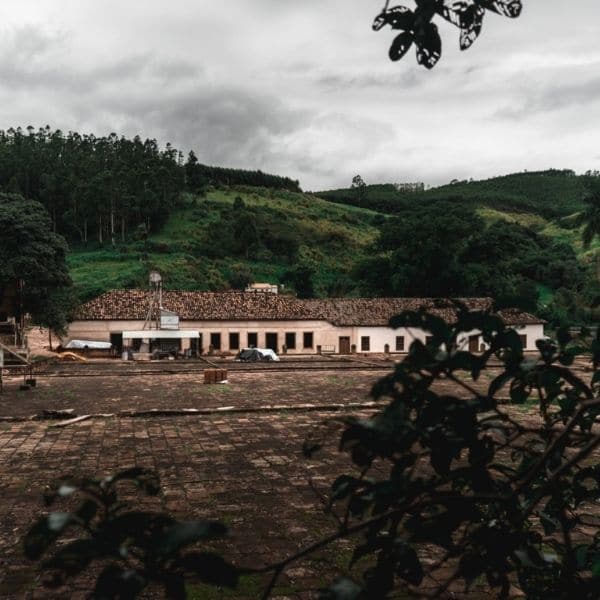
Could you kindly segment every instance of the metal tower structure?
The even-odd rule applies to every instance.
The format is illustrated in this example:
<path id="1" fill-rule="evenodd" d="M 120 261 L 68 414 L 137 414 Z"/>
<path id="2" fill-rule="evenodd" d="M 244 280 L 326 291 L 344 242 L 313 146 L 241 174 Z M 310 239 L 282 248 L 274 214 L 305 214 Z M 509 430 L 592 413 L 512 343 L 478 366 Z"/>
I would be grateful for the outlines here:
<path id="1" fill-rule="evenodd" d="M 160 273 L 156 271 L 151 271 L 149 277 L 151 295 L 147 315 L 144 323 L 143 330 L 152 328 L 153 323 L 156 330 L 160 329 L 160 319 L 162 307 L 162 277 Z"/>

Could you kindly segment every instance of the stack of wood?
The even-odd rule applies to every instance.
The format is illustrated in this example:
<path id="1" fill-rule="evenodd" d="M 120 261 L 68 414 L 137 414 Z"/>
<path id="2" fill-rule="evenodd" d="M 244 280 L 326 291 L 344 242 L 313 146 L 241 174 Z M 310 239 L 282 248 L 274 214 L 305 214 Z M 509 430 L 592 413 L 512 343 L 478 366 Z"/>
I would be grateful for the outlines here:
<path id="1" fill-rule="evenodd" d="M 457 307 L 453 300 L 424 298 L 342 298 L 306 300 L 280 294 L 230 291 L 226 292 L 167 291 L 163 293 L 163 307 L 177 314 L 182 321 L 324 320 L 341 327 L 352 326 L 387 326 L 391 317 L 408 310 L 413 311 L 425 310 L 449 323 L 456 321 Z M 82 320 L 144 320 L 151 300 L 151 293 L 143 290 L 113 290 L 81 306 L 76 318 Z M 471 311 L 486 311 L 492 308 L 492 298 L 464 298 L 457 300 Z M 535 317 L 516 311 L 506 315 L 512 320 L 507 323 L 523 324 L 536 322 Z"/>
<path id="2" fill-rule="evenodd" d="M 218 384 L 228 380 L 228 373 L 226 369 L 205 369 L 204 372 L 204 384 Z"/>

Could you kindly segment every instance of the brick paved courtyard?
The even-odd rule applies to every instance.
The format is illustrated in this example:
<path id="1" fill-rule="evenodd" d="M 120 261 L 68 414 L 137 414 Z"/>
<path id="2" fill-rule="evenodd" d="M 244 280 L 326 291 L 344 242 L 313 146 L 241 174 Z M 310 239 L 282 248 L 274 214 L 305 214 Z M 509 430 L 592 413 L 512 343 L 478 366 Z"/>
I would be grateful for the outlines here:
<path id="1" fill-rule="evenodd" d="M 340 403 L 361 402 L 367 400 L 373 383 L 387 371 L 383 369 L 379 371 L 357 371 L 345 372 L 331 371 L 230 373 L 230 383 L 226 385 L 203 385 L 203 373 L 170 375 L 166 374 L 147 374 L 131 376 L 57 377 L 36 376 L 37 386 L 25 392 L 19 390 L 20 379 L 7 380 L 4 393 L 0 395 L 0 417 L 31 417 L 45 410 L 58 410 L 73 409 L 77 414 L 110 413 L 133 410 L 236 407 L 241 409 L 285 404 L 291 406 L 308 403 Z"/>
<path id="2" fill-rule="evenodd" d="M 134 465 L 157 469 L 164 489 L 159 498 L 149 501 L 148 507 L 162 508 L 177 517 L 221 519 L 231 527 L 232 536 L 217 548 L 236 564 L 257 567 L 289 555 L 335 529 L 337 523 L 323 511 L 323 496 L 336 475 L 352 470 L 347 457 L 328 447 L 314 461 L 302 458 L 302 442 L 312 432 L 346 414 L 371 413 L 369 392 L 375 380 L 386 372 L 382 371 L 318 371 L 234 373 L 230 385 L 204 386 L 200 374 L 73 377 L 39 377 L 36 388 L 20 393 L 17 380 L 10 381 L 0 400 L 0 598 L 29 598 L 48 597 L 35 570 L 21 555 L 21 536 L 43 512 L 42 491 L 60 476 L 100 476 Z M 342 542 L 332 550 L 292 566 L 281 580 L 276 598 L 311 598 L 311 591 L 346 570 L 351 554 L 350 545 Z M 201 587 L 190 587 L 190 599 L 259 598 L 263 579 L 247 578 L 232 595 Z M 31 419 L 44 411 L 68 409 L 79 415 L 111 413 L 62 426 L 61 421 Z M 185 416 L 132 416 L 129 412 L 154 409 L 204 409 L 208 413 Z M 72 589 L 53 592 L 50 597 L 82 598 L 90 587 L 91 579 L 78 579 Z M 537 420 L 536 412 L 517 407 L 514 413 L 520 418 Z M 218 412 L 223 407 L 235 407 L 235 412 Z"/>
<path id="3" fill-rule="evenodd" d="M 334 475 L 350 463 L 333 448 L 311 461 L 302 458 L 301 447 L 306 435 L 324 422 L 340 415 L 329 411 L 275 411 L 264 413 L 217 414 L 182 417 L 123 418 L 96 418 L 58 428 L 55 421 L 0 422 L 0 524 L 0 597 L 23 597 L 42 595 L 39 579 L 20 554 L 20 539 L 26 529 L 43 511 L 41 491 L 59 476 L 104 475 L 134 464 L 158 470 L 164 490 L 160 500 L 161 507 L 181 518 L 221 518 L 231 527 L 232 536 L 223 548 L 226 555 L 240 564 L 258 566 L 291 553 L 336 527 L 330 516 L 324 514 L 322 499 L 314 489 L 326 490 Z M 14 414 L 34 415 L 45 406 L 53 408 L 96 408 L 95 412 L 149 406 L 168 397 L 170 406 L 216 406 L 237 403 L 242 407 L 277 401 L 291 406 L 308 400 L 316 403 L 369 401 L 368 392 L 377 375 L 371 372 L 339 375 L 330 373 L 290 374 L 236 374 L 236 382 L 228 386 L 202 386 L 199 376 L 185 375 L 168 378 L 83 378 L 39 380 L 37 388 L 25 393 L 10 391 L 2 397 L 2 417 L 7 415 L 11 403 L 16 402 Z M 280 595 L 295 597 L 298 591 L 318 587 L 323 558 L 293 567 L 282 580 Z M 252 581 L 236 593 L 236 597 L 256 597 L 260 582 Z M 328 572 L 342 566 L 341 553 L 327 567 Z M 80 580 L 74 593 L 85 590 L 90 581 Z M 51 597 L 70 597 L 64 589 Z"/>

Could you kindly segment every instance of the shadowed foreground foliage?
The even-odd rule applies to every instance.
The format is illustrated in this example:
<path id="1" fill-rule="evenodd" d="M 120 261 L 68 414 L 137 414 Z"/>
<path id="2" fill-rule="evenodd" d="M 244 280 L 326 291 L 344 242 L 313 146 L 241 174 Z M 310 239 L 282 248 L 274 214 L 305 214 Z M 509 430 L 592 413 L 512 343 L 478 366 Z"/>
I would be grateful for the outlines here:
<path id="1" fill-rule="evenodd" d="M 38 561 L 67 531 L 71 540 L 76 527 L 82 538 L 60 546 L 41 568 L 54 573 L 57 583 L 86 570 L 94 559 L 111 561 L 97 580 L 95 598 L 133 597 L 150 581 L 162 583 L 170 597 L 184 598 L 186 579 L 234 587 L 240 575 L 253 573 L 271 577 L 262 597 L 269 598 L 281 574 L 294 563 L 346 538 L 357 540 L 350 567 L 355 579 L 337 579 L 320 597 L 339 600 L 385 598 L 408 587 L 425 596 L 439 596 L 452 586 L 486 585 L 501 597 L 507 597 L 511 586 L 521 588 L 528 598 L 595 598 L 600 581 L 600 534 L 590 535 L 589 515 L 600 499 L 600 469 L 593 455 L 600 445 L 600 338 L 584 330 L 576 340 L 565 330 L 558 331 L 557 342 L 538 341 L 538 356 L 524 355 L 518 333 L 505 327 L 501 320 L 489 314 L 468 312 L 460 305 L 454 326 L 425 313 L 408 312 L 391 320 L 394 327 L 419 327 L 432 334 L 427 346 L 415 340 L 407 357 L 387 376 L 374 385 L 373 395 L 390 403 L 371 418 L 344 418 L 340 449 L 349 453 L 354 468 L 333 481 L 328 509 L 338 525 L 332 533 L 300 551 L 263 568 L 236 568 L 217 555 L 194 550 L 194 544 L 226 534 L 225 527 L 215 522 L 178 523 L 167 515 L 126 510 L 117 500 L 116 483 L 130 478 L 148 494 L 158 494 L 158 481 L 152 473 L 135 469 L 107 479 L 85 481 L 77 486 L 87 498 L 75 513 L 52 513 L 35 524 L 25 539 L 26 556 Z M 459 335 L 478 329 L 490 348 L 480 356 L 457 349 Z M 304 452 L 310 458 L 332 439 L 330 426 L 305 441 Z M 537 421 L 516 419 L 511 407 L 533 402 L 540 407 Z M 589 384 L 571 369 L 577 356 L 591 353 Z M 436 382 L 451 381 L 461 397 L 437 392 Z M 75 486 L 62 485 L 47 501 L 75 493 Z M 486 376 L 491 379 L 487 393 L 478 392 L 474 384 Z"/>
<path id="2" fill-rule="evenodd" d="M 38 521 L 27 534 L 24 543 L 25 554 L 29 560 L 40 560 L 62 536 L 72 539 L 75 533 L 79 538 L 61 545 L 50 558 L 45 558 L 40 567 L 50 575 L 44 582 L 50 588 L 62 587 L 69 578 L 79 575 L 97 562 L 103 565 L 92 594 L 93 598 L 134 598 L 151 583 L 163 585 L 166 597 L 185 598 L 185 579 L 191 577 L 209 584 L 235 588 L 238 580 L 238 571 L 217 555 L 209 552 L 187 551 L 189 546 L 223 537 L 227 534 L 227 526 L 215 521 L 177 521 L 163 513 L 129 509 L 128 505 L 119 499 L 119 486 L 124 482 L 132 483 L 146 496 L 157 496 L 161 490 L 157 474 L 142 468 L 132 468 L 102 479 L 84 479 L 80 481 L 64 481 L 45 495 L 46 506 L 53 506 L 57 499 L 79 495 L 83 499 L 74 512 L 53 512 Z"/>

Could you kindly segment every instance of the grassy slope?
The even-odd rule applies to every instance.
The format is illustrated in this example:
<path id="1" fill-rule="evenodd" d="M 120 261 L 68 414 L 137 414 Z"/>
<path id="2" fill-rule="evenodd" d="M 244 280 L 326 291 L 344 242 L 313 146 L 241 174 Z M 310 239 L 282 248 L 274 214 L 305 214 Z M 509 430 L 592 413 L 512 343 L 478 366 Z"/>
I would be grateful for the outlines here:
<path id="1" fill-rule="evenodd" d="M 355 261 L 363 255 L 376 234 L 376 224 L 384 218 L 383 213 L 394 213 L 396 207 L 434 202 L 442 197 L 471 204 L 486 221 L 506 220 L 516 222 L 572 245 L 584 261 L 591 260 L 593 253 L 600 245 L 599 240 L 587 252 L 582 246 L 580 229 L 573 226 L 573 215 L 583 207 L 582 198 L 588 189 L 589 179 L 566 172 L 553 171 L 538 173 L 521 173 L 478 182 L 460 182 L 416 194 L 398 193 L 392 185 L 369 186 L 366 203 L 379 208 L 380 212 L 347 204 L 355 198 L 355 192 L 347 189 L 321 193 L 327 201 L 313 195 L 274 191 L 262 188 L 242 188 L 211 191 L 206 199 L 187 198 L 187 206 L 174 213 L 161 231 L 152 237 L 148 263 L 142 262 L 142 242 L 131 242 L 116 248 L 76 248 L 68 259 L 80 297 L 88 298 L 110 288 L 145 286 L 148 267 L 157 268 L 166 275 L 166 285 L 173 289 L 222 289 L 227 286 L 227 279 L 233 266 L 247 268 L 255 280 L 281 283 L 289 264 L 285 260 L 275 256 L 248 261 L 241 258 L 208 259 L 195 250 L 192 242 L 200 232 L 212 232 L 218 244 L 219 208 L 231 205 L 237 196 L 241 196 L 248 207 L 253 207 L 272 221 L 293 229 L 301 241 L 301 254 L 314 262 L 318 268 L 316 282 L 318 293 L 326 294 L 329 286 L 344 275 Z M 551 298 L 552 290 L 542 289 L 542 297 Z"/>
<path id="2" fill-rule="evenodd" d="M 582 261 L 589 264 L 600 247 L 600 240 L 596 239 L 591 248 L 584 250 L 581 238 L 581 227 L 576 227 L 576 217 L 584 206 L 583 198 L 589 193 L 591 184 L 597 185 L 597 179 L 592 180 L 589 176 L 577 176 L 571 171 L 551 171 L 517 173 L 481 181 L 468 181 L 456 182 L 420 193 L 399 192 L 390 184 L 367 186 L 365 199 L 359 202 L 353 189 L 342 189 L 320 192 L 319 195 L 337 203 L 347 203 L 376 208 L 383 213 L 393 214 L 422 203 L 430 204 L 440 200 L 448 200 L 472 206 L 488 223 L 500 220 L 515 222 L 572 246 Z M 555 291 L 544 286 L 539 286 L 541 304 L 548 304 Z"/>
<path id="3" fill-rule="evenodd" d="M 398 192 L 391 184 L 367 186 L 365 206 L 376 207 L 383 212 L 393 212 L 406 206 L 413 206 L 418 203 L 428 203 L 443 199 L 447 199 L 496 210 L 529 213 L 550 218 L 566 217 L 582 209 L 583 205 L 582 199 L 589 189 L 589 179 L 585 176 L 577 176 L 569 171 L 546 171 L 542 172 L 519 173 L 477 181 L 464 181 L 433 188 L 421 193 Z M 319 192 L 319 196 L 338 202 L 356 203 L 356 192 L 350 188 Z"/>
<path id="4" fill-rule="evenodd" d="M 368 186 L 365 204 L 375 206 L 382 212 L 393 213 L 407 206 L 413 206 L 419 203 L 428 204 L 443 199 L 469 204 L 488 222 L 500 219 L 519 223 L 541 233 L 571 244 L 583 260 L 588 260 L 600 244 L 597 240 L 590 250 L 584 250 L 581 240 L 581 229 L 572 225 L 575 216 L 584 206 L 583 199 L 589 190 L 590 178 L 585 176 L 578 176 L 569 171 L 554 171 L 518 173 L 479 181 L 464 181 L 433 188 L 421 193 L 397 192 L 393 185 L 380 185 Z M 323 197 L 338 203 L 356 202 L 356 191 L 349 189 L 340 189 L 318 193 Z"/>
<path id="5" fill-rule="evenodd" d="M 589 260 L 592 256 L 597 248 L 600 248 L 600 241 L 596 238 L 589 249 L 584 249 L 582 241 L 582 228 L 578 227 L 572 228 L 567 228 L 561 225 L 561 220 L 557 220 L 547 219 L 539 215 L 528 213 L 521 213 L 491 209 L 486 207 L 477 209 L 478 214 L 483 217 L 486 221 L 491 222 L 502 220 L 518 223 L 532 229 L 538 233 L 551 237 L 571 245 L 579 256 L 584 260 Z"/>
<path id="6" fill-rule="evenodd" d="M 142 261 L 143 242 L 130 241 L 115 248 L 74 248 L 69 257 L 71 273 L 80 297 L 86 299 L 111 288 L 132 287 L 146 284 L 148 266 L 159 269 L 166 276 L 166 287 L 173 289 L 221 289 L 227 286 L 226 279 L 233 265 L 246 267 L 257 281 L 281 282 L 283 275 L 290 266 L 285 260 L 274 257 L 248 261 L 241 258 L 208 259 L 194 251 L 193 241 L 201 231 L 212 231 L 218 244 L 218 232 L 216 228 L 220 215 L 218 209 L 233 204 L 235 197 L 240 196 L 248 207 L 253 207 L 276 222 L 284 222 L 296 232 L 301 241 L 301 254 L 314 261 L 318 268 L 316 284 L 321 294 L 333 282 L 351 267 L 355 259 L 363 254 L 376 235 L 374 220 L 383 218 L 374 211 L 331 203 L 311 195 L 269 190 L 242 188 L 246 190 L 219 190 L 209 193 L 206 199 L 186 198 L 186 207 L 175 212 L 158 234 L 151 236 L 148 263 Z"/>

